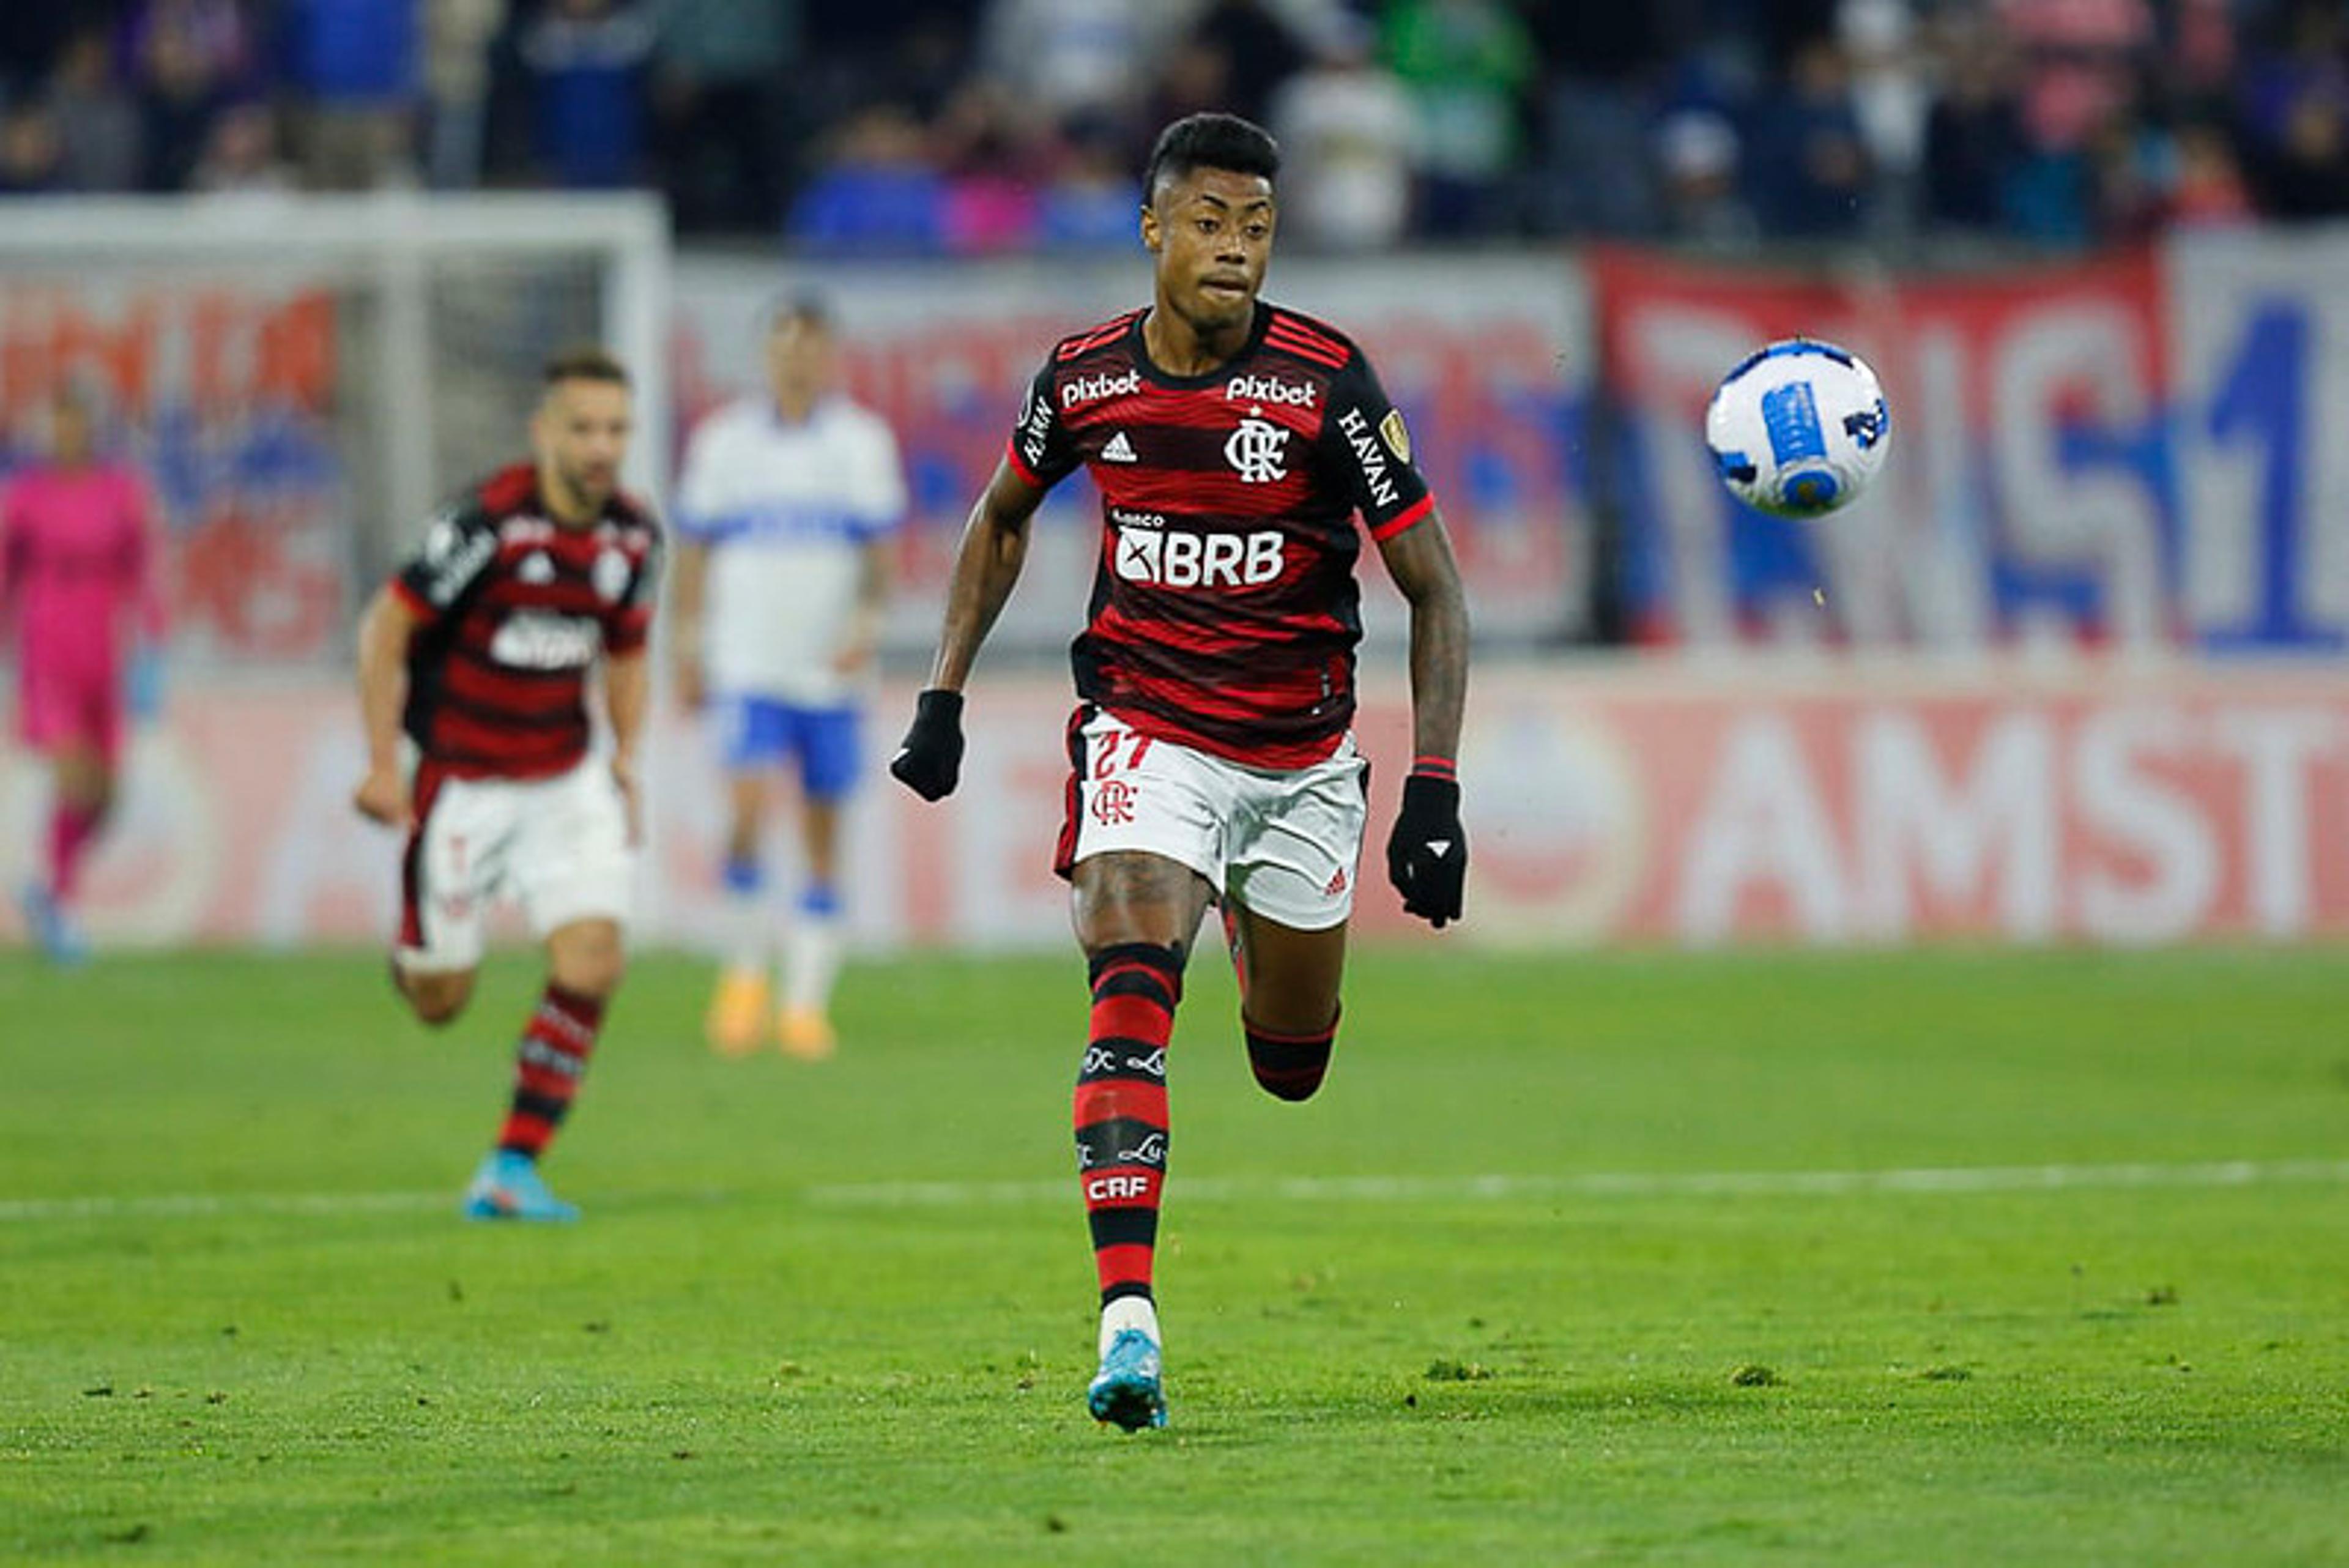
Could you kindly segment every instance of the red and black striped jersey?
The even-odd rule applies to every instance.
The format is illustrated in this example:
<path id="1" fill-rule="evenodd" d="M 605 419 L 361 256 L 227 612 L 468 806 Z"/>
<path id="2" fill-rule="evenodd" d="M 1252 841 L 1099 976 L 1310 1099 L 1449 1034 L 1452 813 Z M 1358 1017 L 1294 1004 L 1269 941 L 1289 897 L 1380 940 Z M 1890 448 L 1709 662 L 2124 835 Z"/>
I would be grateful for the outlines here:
<path id="1" fill-rule="evenodd" d="M 591 524 L 567 525 L 554 521 L 541 498 L 535 467 L 524 463 L 502 470 L 440 512 L 429 524 L 421 546 L 390 587 L 421 620 L 409 645 L 405 728 L 429 763 L 455 776 L 530 778 L 563 773 L 584 758 L 591 736 L 585 695 L 589 669 L 600 653 L 626 654 L 644 648 L 655 603 L 661 552 L 660 529 L 648 510 L 630 497 L 616 496 Z"/>
<path id="2" fill-rule="evenodd" d="M 1287 769 L 1327 758 L 1345 734 L 1355 709 L 1354 649 L 1360 639 L 1357 512 L 1374 540 L 1386 540 L 1430 515 L 1433 502 L 1412 462 L 1408 433 L 1360 348 L 1337 330 L 1298 313 L 1259 301 L 1249 338 L 1237 356 L 1208 375 L 1174 377 L 1150 362 L 1139 310 L 1061 341 L 1032 383 L 1008 457 L 1023 479 L 1047 488 L 1084 464 L 1103 497 L 1104 532 L 1086 627 L 1071 649 L 1078 693 L 1133 726 L 1248 766 Z"/>

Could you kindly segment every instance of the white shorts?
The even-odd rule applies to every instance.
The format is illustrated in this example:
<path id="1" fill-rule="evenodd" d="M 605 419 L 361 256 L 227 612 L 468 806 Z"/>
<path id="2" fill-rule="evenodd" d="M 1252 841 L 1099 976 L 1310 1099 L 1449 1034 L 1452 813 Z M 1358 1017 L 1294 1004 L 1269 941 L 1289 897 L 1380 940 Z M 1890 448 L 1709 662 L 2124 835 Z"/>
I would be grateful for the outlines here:
<path id="1" fill-rule="evenodd" d="M 432 972 L 471 970 L 481 961 L 485 907 L 495 898 L 519 901 L 533 935 L 542 938 L 568 922 L 590 919 L 626 919 L 635 869 L 624 803 L 605 761 L 592 757 L 566 774 L 541 780 L 442 778 L 431 784 L 429 765 L 419 775 L 419 818 L 404 856 L 402 919 L 394 961 L 405 971 Z"/>
<path id="2" fill-rule="evenodd" d="M 1071 735 L 1072 776 L 1055 867 L 1065 877 L 1086 857 L 1134 850 L 1174 859 L 1204 876 L 1224 900 L 1293 929 L 1319 931 L 1349 919 L 1365 825 L 1368 765 L 1349 734 L 1329 759 L 1298 770 L 1253 770 L 1173 742 L 1138 733 L 1113 714 L 1081 708 Z"/>

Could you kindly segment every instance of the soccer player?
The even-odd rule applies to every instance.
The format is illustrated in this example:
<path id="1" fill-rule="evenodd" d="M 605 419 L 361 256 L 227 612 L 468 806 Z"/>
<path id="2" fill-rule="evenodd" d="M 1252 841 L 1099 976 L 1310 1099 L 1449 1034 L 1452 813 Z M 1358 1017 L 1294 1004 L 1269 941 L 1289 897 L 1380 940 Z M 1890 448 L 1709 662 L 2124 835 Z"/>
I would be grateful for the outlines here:
<path id="1" fill-rule="evenodd" d="M 771 317 L 766 343 L 767 391 L 721 408 L 698 427 L 688 451 L 680 490 L 674 635 L 679 697 L 689 707 L 709 706 L 727 779 L 729 808 L 723 877 L 728 909 L 727 954 L 706 1023 L 711 1046 L 726 1055 L 750 1053 L 774 1033 L 785 1052 L 810 1060 L 831 1054 L 836 1044 L 828 1004 L 843 950 L 841 861 L 843 807 L 861 771 L 860 732 L 890 577 L 891 536 L 906 506 L 896 441 L 884 421 L 833 389 L 834 335 L 828 309 L 816 298 L 789 300 Z M 772 1009 L 767 976 L 781 920 L 771 907 L 762 849 L 777 769 L 796 763 L 802 872 L 784 951 L 781 1008 Z"/>
<path id="2" fill-rule="evenodd" d="M 1360 348 L 1332 327 L 1257 298 L 1275 236 L 1277 146 L 1258 127 L 1226 114 L 1195 114 L 1165 128 L 1148 162 L 1140 237 L 1156 259 L 1153 304 L 1061 341 L 1034 380 L 1006 453 L 969 517 L 954 569 L 934 673 L 891 772 L 927 800 L 951 793 L 959 774 L 963 692 L 978 649 L 1019 576 L 1030 522 L 1045 491 L 1082 464 L 1102 493 L 1105 530 L 1087 625 L 1071 649 L 1079 703 L 1067 732 L 1072 770 L 1056 866 L 1072 883 L 1072 920 L 1090 968 L 1092 1019 L 1073 1104 L 1080 1172 L 1101 1288 L 1100 1368 L 1087 1393 L 1092 1416 L 1131 1430 L 1166 1421 L 1152 1264 L 1168 1139 L 1165 1053 L 1186 958 L 1206 909 L 1219 904 L 1241 988 L 1241 1029 L 1257 1081 L 1283 1100 L 1309 1098 L 1330 1063 L 1356 866 L 1365 824 L 1367 764 L 1350 737 L 1359 634 L 1356 513 L 1409 603 L 1414 756 L 1387 847 L 1388 871 L 1408 910 L 1440 928 L 1461 915 L 1466 853 L 1454 766 L 1466 682 L 1468 614 L 1445 531 L 1412 458 L 1409 436 Z"/>
<path id="3" fill-rule="evenodd" d="M 638 747 L 650 690 L 646 649 L 662 545 L 656 519 L 616 483 L 633 419 L 627 375 L 609 355 L 589 348 L 554 358 L 531 427 L 534 460 L 501 470 L 431 519 L 419 552 L 371 601 L 359 631 L 359 691 L 369 765 L 353 797 L 361 814 L 407 832 L 394 982 L 419 1019 L 450 1024 L 469 1002 L 482 950 L 483 903 L 500 894 L 517 899 L 546 954 L 547 983 L 521 1035 L 510 1111 L 462 1201 L 476 1220 L 572 1220 L 577 1210 L 548 1190 L 537 1165 L 574 1097 L 621 973 L 636 829 Z M 589 672 L 599 661 L 611 752 L 602 763 L 590 757 Z M 401 753 L 402 730 L 417 753 L 411 774 Z"/>
<path id="4" fill-rule="evenodd" d="M 51 961 L 70 964 L 87 958 L 88 946 L 75 911 L 81 864 L 114 806 L 126 712 L 152 708 L 164 616 L 154 567 L 156 513 L 148 488 L 134 466 L 99 454 L 92 410 L 80 394 L 67 387 L 51 399 L 47 456 L 16 474 L 0 496 L 0 624 L 15 622 L 18 722 L 23 741 L 47 758 L 53 786 L 43 873 L 19 891 L 29 930 Z"/>

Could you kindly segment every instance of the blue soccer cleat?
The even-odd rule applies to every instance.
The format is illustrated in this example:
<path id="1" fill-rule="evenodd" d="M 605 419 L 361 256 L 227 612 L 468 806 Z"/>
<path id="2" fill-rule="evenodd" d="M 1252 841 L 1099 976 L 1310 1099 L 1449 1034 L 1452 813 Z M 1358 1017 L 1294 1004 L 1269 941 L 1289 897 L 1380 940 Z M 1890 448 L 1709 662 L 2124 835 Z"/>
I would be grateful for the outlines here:
<path id="1" fill-rule="evenodd" d="M 87 961 L 90 956 L 89 943 L 78 924 L 45 885 L 32 880 L 21 888 L 18 899 L 26 923 L 37 946 L 51 963 L 62 967 L 76 967 Z"/>
<path id="2" fill-rule="evenodd" d="M 577 1207 L 556 1198 L 546 1186 L 531 1158 L 512 1150 L 496 1150 L 484 1158 L 465 1195 L 462 1210 L 468 1219 L 559 1222 L 575 1221 L 580 1215 Z"/>
<path id="3" fill-rule="evenodd" d="M 1162 1365 L 1159 1346 L 1140 1329 L 1124 1329 L 1114 1336 L 1088 1390 L 1088 1407 L 1095 1419 L 1132 1431 L 1167 1426 L 1167 1409 L 1162 1385 Z"/>

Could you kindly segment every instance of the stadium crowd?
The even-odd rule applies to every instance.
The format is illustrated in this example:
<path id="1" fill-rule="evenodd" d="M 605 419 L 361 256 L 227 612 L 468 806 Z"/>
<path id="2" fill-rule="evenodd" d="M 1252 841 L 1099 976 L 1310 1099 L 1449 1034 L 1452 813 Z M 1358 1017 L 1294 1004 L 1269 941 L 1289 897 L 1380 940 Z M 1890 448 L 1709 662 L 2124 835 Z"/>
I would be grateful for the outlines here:
<path id="1" fill-rule="evenodd" d="M 1545 0 L 51 0 L 0 7 L 0 193 L 127 191 L 255 192 L 388 185 L 662 189 L 685 234 L 771 234 L 814 251 L 961 254 L 1126 244 L 1143 137 L 1183 111 L 1216 106 L 1262 119 L 1282 139 L 1295 177 L 1285 234 L 1300 247 L 1344 250 L 1419 240 L 1595 234 L 1736 245 L 1758 239 L 1899 242 L 1975 232 L 2060 247 L 2126 239 L 2162 226 L 2349 214 L 2349 11 L 2337 0 L 1653 0 L 1624 6 Z"/>

